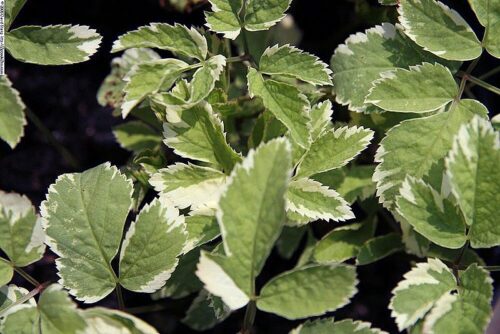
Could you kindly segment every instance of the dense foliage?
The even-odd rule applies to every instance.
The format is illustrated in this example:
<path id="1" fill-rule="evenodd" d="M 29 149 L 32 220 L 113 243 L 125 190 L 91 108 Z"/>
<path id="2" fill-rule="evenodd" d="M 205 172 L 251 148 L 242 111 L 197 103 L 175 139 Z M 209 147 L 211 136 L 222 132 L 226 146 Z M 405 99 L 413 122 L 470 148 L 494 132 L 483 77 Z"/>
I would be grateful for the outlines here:
<path id="1" fill-rule="evenodd" d="M 458 12 L 435 0 L 380 0 L 381 5 L 396 6 L 399 24 L 384 23 L 353 35 L 336 48 L 329 67 L 317 57 L 292 46 L 294 37 L 283 32 L 292 24 L 285 14 L 292 0 L 211 0 L 211 9 L 205 13 L 206 29 L 154 22 L 118 37 L 110 52 L 118 54 L 97 95 L 100 104 L 114 108 L 114 115 L 126 120 L 112 130 L 119 144 L 132 153 L 129 162 L 119 168 L 106 162 L 83 172 L 60 175 L 47 191 L 46 199 L 37 210 L 26 196 L 0 191 L 0 333 L 157 333 L 157 329 L 126 312 L 122 289 L 173 300 L 194 296 L 182 322 L 194 330 L 210 330 L 238 309 L 247 308 L 240 331 L 250 334 L 258 310 L 292 320 L 321 316 L 347 305 L 357 292 L 357 268 L 400 252 L 411 254 L 417 262 L 393 289 L 389 308 L 399 330 L 411 333 L 483 333 L 491 316 L 493 281 L 489 272 L 500 268 L 485 264 L 476 250 L 500 246 L 500 225 L 496 216 L 500 195 L 500 120 L 478 100 L 462 97 L 469 82 L 499 95 L 500 90 L 471 74 L 484 52 L 500 59 L 500 1 L 468 0 L 484 31 L 481 40 Z M 98 49 L 102 37 L 94 30 L 80 25 L 28 26 L 9 28 L 27 0 L 6 0 L 6 50 L 19 61 L 43 65 L 64 65 L 87 61 Z M 28 110 L 6 75 L 0 77 L 0 137 L 13 149 L 22 138 Z M 290 333 L 386 333 L 356 319 L 334 319 L 330 315 L 303 322 Z M 55 255 L 59 282 L 40 283 L 22 269 L 42 259 L 47 246 Z M 299 251 L 297 265 L 261 284 L 256 284 L 273 249 L 286 261 Z M 72 298 L 87 304 L 97 303 L 115 292 L 120 310 L 95 306 L 80 309 Z M 34 286 L 32 291 L 9 283 L 16 272 Z M 350 110 L 349 121 L 337 120 L 334 110 L 335 103 Z M 332 226 L 319 240 L 313 226 L 320 220 Z M 389 216 L 391 232 L 380 228 L 379 215 Z"/>

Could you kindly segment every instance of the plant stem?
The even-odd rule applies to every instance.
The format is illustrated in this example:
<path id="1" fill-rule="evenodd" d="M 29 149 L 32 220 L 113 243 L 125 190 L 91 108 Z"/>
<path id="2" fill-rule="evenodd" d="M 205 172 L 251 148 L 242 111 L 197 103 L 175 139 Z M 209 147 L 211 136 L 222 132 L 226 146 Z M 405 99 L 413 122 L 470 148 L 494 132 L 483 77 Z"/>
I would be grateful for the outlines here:
<path id="1" fill-rule="evenodd" d="M 467 80 L 474 84 L 484 88 L 498 95 L 500 95 L 500 88 L 498 88 L 488 83 L 483 81 L 480 79 L 473 76 L 469 74 L 464 74 L 464 76 L 466 79 Z"/>
<path id="2" fill-rule="evenodd" d="M 28 118 L 38 129 L 42 133 L 46 139 L 59 153 L 73 169 L 80 169 L 80 165 L 77 159 L 54 137 L 52 133 L 43 123 L 36 114 L 32 112 L 29 108 L 25 108 L 25 112 Z"/>
<path id="3" fill-rule="evenodd" d="M 121 287 L 119 283 L 117 283 L 115 290 L 117 298 L 118 304 L 118 306 L 120 310 L 124 310 L 125 308 L 124 300 Z"/>
<path id="4" fill-rule="evenodd" d="M 246 310 L 243 325 L 241 332 L 243 334 L 250 334 L 253 326 L 256 314 L 256 304 L 255 300 L 252 299 L 248 304 Z"/>
<path id="5" fill-rule="evenodd" d="M 500 72 L 500 66 L 497 67 L 479 76 L 479 79 L 484 80 Z"/>
<path id="6" fill-rule="evenodd" d="M 230 57 L 226 59 L 226 63 L 232 63 L 237 62 L 250 61 L 251 59 L 251 57 L 249 55 L 245 54 L 244 55 L 232 57 Z"/>
<path id="7" fill-rule="evenodd" d="M 481 267 L 489 271 L 494 272 L 500 271 L 500 266 L 485 266 Z"/>
<path id="8" fill-rule="evenodd" d="M 14 266 L 13 268 L 15 272 L 19 274 L 21 276 L 27 281 L 32 284 L 32 285 L 37 287 L 41 285 L 37 280 L 27 273 L 22 269 Z"/>
<path id="9" fill-rule="evenodd" d="M 11 308 L 17 305 L 23 304 L 24 303 L 35 296 L 41 292 L 51 283 L 48 282 L 44 282 L 46 283 L 41 284 L 34 289 L 30 291 L 27 295 L 21 297 L 1 311 L 0 312 L 0 316 L 5 313 Z"/>
<path id="10" fill-rule="evenodd" d="M 459 254 L 453 263 L 453 273 L 456 278 L 458 285 L 460 285 L 460 280 L 458 272 L 460 263 L 469 245 L 469 241 L 467 241 L 463 247 L 461 249 Z"/>

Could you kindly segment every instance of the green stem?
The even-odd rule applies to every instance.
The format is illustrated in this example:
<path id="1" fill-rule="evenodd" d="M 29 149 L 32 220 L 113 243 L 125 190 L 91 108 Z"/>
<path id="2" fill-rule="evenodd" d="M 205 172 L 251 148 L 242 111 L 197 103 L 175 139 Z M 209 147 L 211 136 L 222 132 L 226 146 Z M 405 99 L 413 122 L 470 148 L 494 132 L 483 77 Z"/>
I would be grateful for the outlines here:
<path id="1" fill-rule="evenodd" d="M 36 114 L 32 112 L 29 108 L 25 108 L 25 112 L 28 118 L 38 129 L 43 135 L 46 139 L 59 153 L 73 169 L 80 169 L 80 165 L 77 159 L 72 155 L 70 151 L 65 148 L 53 135 L 51 131 L 46 127 Z"/>
<path id="2" fill-rule="evenodd" d="M 485 266 L 481 267 L 489 271 L 494 272 L 500 271 L 500 266 Z"/>
<path id="3" fill-rule="evenodd" d="M 27 273 L 22 269 L 14 266 L 13 268 L 15 272 L 19 274 L 21 276 L 27 281 L 32 284 L 32 285 L 37 287 L 41 285 L 37 280 Z"/>
<path id="4" fill-rule="evenodd" d="M 124 310 L 125 309 L 125 305 L 123 296 L 121 287 L 119 283 L 117 283 L 115 290 L 117 298 L 118 304 L 118 306 L 120 310 Z"/>
<path id="5" fill-rule="evenodd" d="M 250 61 L 251 59 L 251 57 L 249 55 L 245 54 L 244 55 L 232 57 L 230 57 L 226 59 L 226 63 L 232 63 L 237 62 Z"/>
<path id="6" fill-rule="evenodd" d="M 498 88 L 484 81 L 469 74 L 463 74 L 465 79 L 467 80 L 474 84 L 484 88 L 498 95 L 500 95 L 500 88 Z"/>
<path id="7" fill-rule="evenodd" d="M 252 299 L 248 304 L 246 310 L 243 325 L 241 332 L 243 334 L 250 334 L 253 326 L 256 314 L 256 301 Z"/>
<path id="8" fill-rule="evenodd" d="M 500 66 L 497 67 L 479 76 L 479 79 L 484 80 L 500 72 Z"/>
<path id="9" fill-rule="evenodd" d="M 17 305 L 23 304 L 24 303 L 38 294 L 44 290 L 50 284 L 49 282 L 45 282 L 29 292 L 27 295 L 21 297 L 1 311 L 0 312 L 0 317 L 2 316 L 1 315 L 6 313 L 9 309 Z"/>

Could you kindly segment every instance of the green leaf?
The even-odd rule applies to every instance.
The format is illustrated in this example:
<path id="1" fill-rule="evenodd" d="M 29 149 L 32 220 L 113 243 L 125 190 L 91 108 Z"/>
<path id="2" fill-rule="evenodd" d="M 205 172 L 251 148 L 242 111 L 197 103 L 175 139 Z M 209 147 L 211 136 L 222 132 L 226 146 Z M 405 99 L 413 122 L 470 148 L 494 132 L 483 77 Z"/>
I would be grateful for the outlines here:
<path id="1" fill-rule="evenodd" d="M 116 310 L 100 307 L 93 307 L 95 308 L 86 309 L 83 313 L 87 326 L 85 334 L 118 333 L 129 334 L 158 334 L 158 331 L 144 321 L 129 314 Z"/>
<path id="2" fill-rule="evenodd" d="M 224 250 L 226 257 L 202 252 L 198 268 L 197 275 L 210 293 L 221 297 L 225 303 L 233 310 L 245 306 L 249 300 L 255 293 L 255 279 L 262 269 L 265 262 L 281 232 L 285 218 L 285 193 L 291 173 L 290 145 L 285 139 L 275 139 L 261 145 L 255 151 L 251 150 L 243 162 L 235 166 L 227 183 L 227 187 L 220 198 L 217 216 L 223 239 Z"/>
<path id="3" fill-rule="evenodd" d="M 444 263 L 437 259 L 428 259 L 428 262 L 423 262 L 419 263 L 409 272 L 404 275 L 404 280 L 400 281 L 396 288 L 392 292 L 393 296 L 390 303 L 389 308 L 392 312 L 391 314 L 395 319 L 400 331 L 414 324 L 418 320 L 424 317 L 427 312 L 431 310 L 440 298 L 448 294 L 456 288 L 456 281 L 453 274 Z"/>
<path id="4" fill-rule="evenodd" d="M 393 297 L 389 306 L 400 331 L 411 326 L 424 317 L 422 332 L 439 334 L 452 333 L 484 333 L 491 314 L 492 280 L 488 272 L 474 264 L 470 266 L 464 271 L 459 273 L 460 283 L 458 285 L 455 277 L 449 268 L 438 259 L 429 259 L 427 263 L 420 263 L 404 276 L 405 280 L 401 281 L 393 291 Z"/>
<path id="5" fill-rule="evenodd" d="M 206 98 L 207 98 L 211 91 L 214 89 L 216 81 L 218 81 L 221 74 L 226 64 L 226 58 L 221 55 L 216 55 L 203 62 L 202 67 L 197 70 L 193 76 L 193 78 L 189 85 L 190 95 L 188 102 L 193 104 L 197 103 Z"/>
<path id="6" fill-rule="evenodd" d="M 4 2 L 5 8 L 5 16 L 4 27 L 5 31 L 8 31 L 13 22 L 18 15 L 21 10 L 24 6 L 27 0 L 10 0 Z"/>
<path id="7" fill-rule="evenodd" d="M 329 130 L 312 143 L 309 149 L 302 158 L 302 161 L 299 166 L 296 177 L 307 177 L 319 173 L 342 167 L 352 160 L 364 150 L 368 145 L 373 137 L 373 131 L 360 127 L 344 127 Z"/>
<path id="8" fill-rule="evenodd" d="M 9 31 L 5 37 L 6 49 L 16 59 L 27 63 L 31 63 L 43 65 L 64 65 L 78 63 L 86 61 L 98 50 L 102 37 L 94 30 L 86 26 L 72 25 L 55 25 L 53 26 L 25 26 Z"/>
<path id="9" fill-rule="evenodd" d="M 114 43 L 112 48 L 112 52 L 117 52 L 131 48 L 154 48 L 163 50 L 167 50 L 186 57 L 195 58 L 201 61 L 205 59 L 207 55 L 207 40 L 194 28 L 189 29 L 183 25 L 175 24 L 174 26 L 164 23 L 154 23 L 148 26 L 144 26 L 134 31 L 129 32 L 119 37 Z"/>
<path id="10" fill-rule="evenodd" d="M 435 243 L 443 247 L 455 249 L 462 247 L 466 241 L 466 229 L 465 224 L 459 212 L 451 200 L 441 194 L 421 180 L 408 176 L 400 189 L 400 196 L 396 198 L 397 211 L 416 231 Z"/>
<path id="11" fill-rule="evenodd" d="M 487 271 L 473 264 L 460 274 L 460 283 L 457 294 L 448 294 L 440 298 L 424 321 L 423 332 L 440 334 L 453 333 L 461 334 L 472 333 L 484 333 L 491 317 L 491 302 L 493 294 L 492 279 Z"/>
<path id="12" fill-rule="evenodd" d="M 7 285 L 0 286 L 0 317 L 3 317 L 4 313 L 16 303 L 22 303 L 22 299 L 29 294 L 29 291 L 21 287 L 17 287 L 16 285 L 11 284 Z M 34 304 L 34 300 L 32 298 L 25 302 L 29 303 Z M 0 326 L 1 329 L 1 323 Z"/>
<path id="13" fill-rule="evenodd" d="M 113 127 L 113 133 L 117 141 L 120 145 L 123 148 L 136 153 L 149 149 L 154 149 L 160 145 L 162 141 L 161 136 L 157 131 L 142 121 L 132 121 Z"/>
<path id="14" fill-rule="evenodd" d="M 393 71 L 381 73 L 381 79 L 375 81 L 373 87 L 365 100 L 365 103 L 371 103 L 387 111 L 400 112 L 411 112 L 422 113 L 436 110 L 444 106 L 455 98 L 458 94 L 458 87 L 449 69 L 444 66 L 437 63 L 433 65 L 429 63 L 424 63 L 421 65 L 410 67 L 410 70 L 402 69 L 397 69 Z"/>
<path id="15" fill-rule="evenodd" d="M 76 305 L 69 297 L 59 284 L 52 284 L 43 291 L 38 302 L 38 305 L 26 304 L 17 305 L 11 308 L 4 314 L 4 318 L 0 327 L 0 331 L 5 334 L 32 333 L 60 333 L 75 334 L 80 333 L 85 330 L 87 326 L 83 317 L 77 309 Z"/>
<path id="16" fill-rule="evenodd" d="M 235 163 L 239 162 L 241 158 L 229 145 L 226 141 L 223 123 L 213 111 L 211 106 L 207 103 L 202 103 L 180 112 L 180 118 L 174 122 L 164 123 L 165 133 L 164 132 L 165 139 L 164 144 L 173 149 L 176 154 L 186 158 L 207 162 L 221 167 L 227 172 L 231 171 Z"/>
<path id="17" fill-rule="evenodd" d="M 326 64 L 321 61 L 318 57 L 302 51 L 292 46 L 288 45 L 280 46 L 276 45 L 266 49 L 262 55 L 259 62 L 259 72 L 271 75 L 283 75 L 293 77 L 306 82 L 316 85 L 333 85 L 330 77 L 331 71 Z"/>
<path id="18" fill-rule="evenodd" d="M 186 228 L 188 235 L 188 241 L 184 251 L 186 252 L 190 250 L 214 240 L 216 238 L 220 236 L 220 229 L 212 208 L 202 208 L 190 212 L 190 216 L 186 216 L 185 219 Z"/>
<path id="19" fill-rule="evenodd" d="M 332 119 L 331 119 L 333 112 L 332 107 L 332 103 L 328 100 L 319 103 L 311 107 L 310 113 L 311 123 L 311 135 L 313 142 L 326 131 L 332 128 Z"/>
<path id="20" fill-rule="evenodd" d="M 135 222 L 133 222 L 126 234 L 120 252 L 120 270 L 119 281 L 122 286 L 132 291 L 151 293 L 161 288 L 172 274 L 178 263 L 178 258 L 183 252 L 187 237 L 183 224 L 185 218 L 179 215 L 178 210 L 157 199 L 156 199 L 141 210 Z"/>
<path id="21" fill-rule="evenodd" d="M 482 42 L 483 45 L 489 53 L 497 58 L 500 58 L 500 40 L 498 37 L 500 34 L 500 4 L 498 1 L 490 0 L 470 0 L 468 1 L 475 13 L 481 25 L 486 27 Z"/>
<path id="22" fill-rule="evenodd" d="M 452 60 L 471 60 L 480 56 L 482 51 L 482 47 L 473 30 L 463 18 L 454 10 L 439 1 L 433 0 L 401 0 L 398 7 L 399 17 L 399 21 L 405 29 L 405 34 L 423 48 L 442 58 Z"/>
<path id="23" fill-rule="evenodd" d="M 307 178 L 303 178 L 291 182 L 286 194 L 287 206 L 287 210 L 299 214 L 304 217 L 307 217 L 309 221 L 313 221 L 321 219 L 326 220 L 343 221 L 355 218 L 353 213 L 347 202 L 334 190 L 324 186 L 318 182 Z"/>
<path id="24" fill-rule="evenodd" d="M 385 235 L 376 237 L 365 242 L 359 249 L 356 260 L 356 265 L 363 265 L 370 264 L 386 257 L 394 253 L 404 250 L 404 246 L 401 240 L 401 236 L 397 233 L 390 233 Z"/>
<path id="25" fill-rule="evenodd" d="M 289 7 L 292 0 L 248 0 L 246 2 L 244 22 L 245 29 L 249 31 L 254 31 L 267 30 L 283 19 L 285 16 L 285 12 Z"/>
<path id="26" fill-rule="evenodd" d="M 176 299 L 183 298 L 202 289 L 203 285 L 195 274 L 196 268 L 200 254 L 200 248 L 195 248 L 181 257 L 177 266 L 171 276 L 163 287 L 152 296 L 153 299 L 169 298 Z"/>
<path id="27" fill-rule="evenodd" d="M 134 65 L 141 63 L 160 59 L 160 56 L 153 50 L 145 48 L 137 48 L 135 49 L 128 49 L 119 57 L 113 58 L 111 65 L 111 73 L 105 78 L 98 91 L 97 96 L 98 101 L 101 106 L 109 106 L 116 108 L 122 104 L 124 96 L 124 92 L 123 91 L 126 85 L 124 78 Z"/>
<path id="28" fill-rule="evenodd" d="M 2 258 L 0 258 L 0 286 L 3 286 L 9 283 L 12 279 L 14 273 L 13 268 L 9 263 Z M 0 294 L 0 298 L 1 300 L 1 296 Z"/>
<path id="29" fill-rule="evenodd" d="M 469 227 L 469 236 L 472 247 L 477 248 L 495 247 L 500 244 L 500 228 L 497 222 L 497 203 L 500 203 L 500 168 L 500 144 L 499 133 L 494 130 L 490 122 L 475 115 L 470 123 L 462 126 L 454 140 L 452 149 L 446 160 L 447 174 L 449 178 L 452 192 L 455 197 Z"/>
<path id="30" fill-rule="evenodd" d="M 240 33 L 241 29 L 239 14 L 243 6 L 243 0 L 209 0 L 213 12 L 205 12 L 206 26 L 212 31 L 223 34 L 225 38 L 232 39 L 236 39 Z"/>
<path id="31" fill-rule="evenodd" d="M 177 163 L 160 170 L 150 178 L 149 182 L 154 187 L 156 191 L 160 193 L 160 197 L 165 199 L 173 205 L 182 209 L 189 207 L 194 210 L 200 207 L 206 207 L 215 208 L 222 190 L 222 188 L 226 181 L 226 176 L 221 172 L 212 168 L 199 166 L 190 164 Z"/>
<path id="32" fill-rule="evenodd" d="M 330 188 L 336 189 L 336 190 L 351 206 L 357 199 L 364 200 L 373 195 L 375 191 L 375 185 L 372 180 L 372 177 L 375 167 L 374 165 L 352 165 L 350 168 L 344 167 L 340 169 L 332 170 L 326 172 L 313 175 L 312 178 L 317 181 Z"/>
<path id="33" fill-rule="evenodd" d="M 222 301 L 220 298 L 209 294 L 206 290 L 202 290 L 199 294 L 193 301 L 186 313 L 186 316 L 181 320 L 184 324 L 193 329 L 199 331 L 207 330 L 212 328 L 217 324 L 223 321 L 230 315 L 231 311 Z"/>
<path id="34" fill-rule="evenodd" d="M 375 161 L 381 163 L 376 167 L 373 179 L 377 184 L 377 194 L 381 203 L 386 207 L 392 209 L 395 204 L 395 198 L 399 193 L 399 189 L 407 174 L 416 178 L 421 178 L 429 172 L 433 164 L 446 156 L 451 148 L 454 135 L 458 132 L 460 126 L 472 119 L 475 114 L 486 115 L 488 110 L 476 100 L 462 100 L 452 106 L 451 110 L 424 117 L 404 121 L 387 132 L 386 137 L 382 140 L 375 156 Z"/>
<path id="35" fill-rule="evenodd" d="M 297 319 L 321 315 L 327 312 L 333 311 L 347 304 L 357 291 L 356 286 L 358 282 L 356 276 L 356 272 L 354 266 L 342 265 L 311 265 L 286 272 L 270 280 L 262 289 L 260 295 L 257 300 L 257 306 L 260 310 L 276 314 L 289 319 Z M 314 289 L 310 289 L 309 283 L 314 282 Z M 295 307 L 288 307 L 291 305 Z"/>
<path id="36" fill-rule="evenodd" d="M 248 83 L 249 93 L 251 97 L 257 96 L 262 98 L 264 106 L 280 121 L 289 129 L 292 138 L 300 147 L 307 148 L 311 142 L 310 130 L 311 126 L 310 121 L 310 117 L 307 111 L 309 107 L 309 103 L 306 97 L 294 86 L 281 82 L 270 79 L 265 80 L 259 72 L 253 68 L 249 68 L 247 79 Z"/>
<path id="37" fill-rule="evenodd" d="M 41 204 L 41 212 L 43 219 L 43 223 L 47 236 L 46 242 L 55 253 L 60 256 L 56 261 L 61 282 L 77 299 L 90 303 L 98 301 L 105 297 L 115 288 L 117 280 L 111 266 L 111 261 L 118 252 L 127 215 L 132 205 L 132 182 L 119 172 L 117 168 L 106 163 L 81 173 L 75 174 L 66 174 L 59 176 L 55 184 L 50 186 L 46 200 Z"/>
<path id="38" fill-rule="evenodd" d="M 126 75 L 124 79 L 127 83 L 124 89 L 125 95 L 121 109 L 122 116 L 124 118 L 149 95 L 156 93 L 161 89 L 169 89 L 181 75 L 185 71 L 190 69 L 189 65 L 182 61 L 175 59 L 161 59 L 140 63 L 134 66 L 130 72 Z"/>
<path id="39" fill-rule="evenodd" d="M 400 26 L 395 26 L 389 23 L 383 23 L 382 25 L 371 28 L 362 33 L 352 35 L 342 44 L 337 47 L 331 61 L 331 67 L 334 73 L 333 79 L 337 102 L 348 106 L 349 110 L 360 112 L 369 112 L 379 109 L 365 103 L 365 98 L 368 94 L 374 80 L 379 79 L 381 73 L 395 70 L 399 67 L 403 69 L 426 62 L 432 63 L 437 62 L 455 70 L 459 68 L 459 63 L 447 62 L 430 53 L 424 51 L 406 36 L 401 30 Z"/>
<path id="40" fill-rule="evenodd" d="M 315 246 L 313 255 L 315 262 L 324 264 L 329 263 L 340 263 L 357 256 L 359 251 L 363 244 L 373 236 L 376 226 L 375 222 L 368 219 L 366 221 L 337 228 L 325 235 Z"/>
<path id="41" fill-rule="evenodd" d="M 36 214 L 35 209 L 28 198 L 14 193 L 6 193 L 0 190 L 0 248 L 8 257 L 13 265 L 23 267 L 33 263 L 41 259 L 45 251 L 45 247 L 44 242 L 45 236 L 42 229 L 40 217 Z"/>
<path id="42" fill-rule="evenodd" d="M 305 322 L 290 332 L 290 334 L 333 334 L 331 333 L 340 334 L 386 334 L 388 333 L 375 328 L 371 328 L 371 324 L 366 322 L 356 321 L 349 319 L 347 319 L 336 322 L 335 323 L 333 318 L 324 318 Z"/>
<path id="43" fill-rule="evenodd" d="M 24 127 L 27 123 L 24 112 L 25 106 L 20 97 L 19 92 L 12 87 L 12 84 L 6 75 L 2 75 L 0 78 L 0 138 L 9 144 L 12 149 L 17 145 L 24 134 Z"/>

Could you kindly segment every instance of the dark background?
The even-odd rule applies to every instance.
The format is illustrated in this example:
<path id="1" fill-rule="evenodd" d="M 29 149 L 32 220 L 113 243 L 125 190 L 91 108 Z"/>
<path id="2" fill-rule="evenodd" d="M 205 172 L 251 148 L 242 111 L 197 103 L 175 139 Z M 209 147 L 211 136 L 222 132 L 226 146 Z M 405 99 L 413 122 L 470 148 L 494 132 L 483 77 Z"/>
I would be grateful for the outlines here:
<path id="1" fill-rule="evenodd" d="M 97 105 L 96 93 L 102 81 L 110 69 L 109 64 L 114 55 L 109 53 L 113 41 L 121 34 L 152 22 L 176 22 L 201 26 L 203 22 L 203 11 L 207 6 L 198 7 L 188 14 L 175 12 L 160 6 L 161 0 L 29 0 L 12 27 L 30 24 L 43 25 L 66 23 L 88 25 L 96 29 L 104 37 L 99 52 L 86 63 L 59 67 L 41 66 L 21 63 L 7 56 L 7 72 L 26 104 L 53 133 L 55 137 L 75 155 L 80 165 L 78 170 L 69 166 L 33 124 L 29 121 L 24 137 L 14 151 L 0 141 L 0 189 L 25 194 L 37 205 L 43 200 L 48 186 L 62 173 L 85 170 L 107 160 L 119 166 L 127 161 L 129 154 L 117 145 L 110 128 L 121 121 L 111 115 L 111 110 Z M 376 1 L 338 0 L 294 0 L 290 12 L 304 35 L 299 47 L 320 57 L 327 63 L 337 45 L 343 42 L 348 35 L 363 30 L 381 22 L 384 17 L 394 18 L 393 9 L 377 6 Z M 359 268 L 360 291 L 349 305 L 334 313 L 337 320 L 349 317 L 372 322 L 376 326 L 392 333 L 398 332 L 387 308 L 392 290 L 405 272 L 410 268 L 409 257 L 401 254 L 392 256 L 377 263 Z M 178 322 L 189 305 L 192 298 L 185 298 L 179 301 L 162 301 L 158 303 L 159 311 L 138 314 L 163 333 L 189 333 L 188 329 Z M 300 322 L 293 322 L 258 311 L 256 325 L 257 333 L 286 333 Z M 27 269 L 39 280 L 57 280 L 52 265 L 53 257 L 49 255 L 41 263 Z M 222 325 L 215 328 L 212 333 L 234 333 L 241 327 L 242 311 L 235 313 Z M 482 32 L 465 0 L 453 1 L 452 7 L 458 10 L 474 27 L 480 37 Z M 290 268 L 293 262 L 275 261 L 273 256 L 264 270 L 268 276 Z M 131 307 L 151 304 L 149 297 L 145 295 L 126 293 L 126 306 Z M 493 58 L 485 54 L 474 73 L 480 75 L 495 66 Z M 492 110 L 494 105 L 493 95 L 475 87 L 474 94 Z M 500 263 L 500 253 L 497 249 L 481 253 L 490 265 Z M 116 308 L 115 297 L 111 295 L 100 304 Z M 18 279 L 19 285 L 26 283 Z"/>

